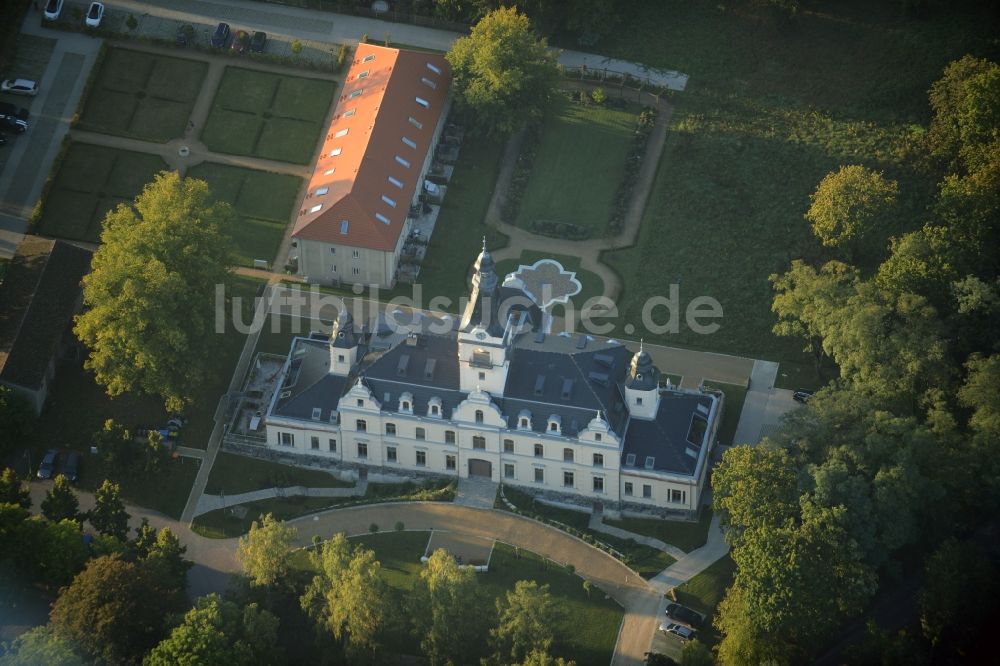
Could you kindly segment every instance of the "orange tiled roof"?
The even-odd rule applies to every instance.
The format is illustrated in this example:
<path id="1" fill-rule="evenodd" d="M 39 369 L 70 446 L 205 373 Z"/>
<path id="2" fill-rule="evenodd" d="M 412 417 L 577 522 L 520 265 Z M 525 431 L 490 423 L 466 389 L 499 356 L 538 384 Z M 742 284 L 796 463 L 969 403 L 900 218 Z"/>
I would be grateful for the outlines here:
<path id="1" fill-rule="evenodd" d="M 451 78 L 449 64 L 441 55 L 359 44 L 345 82 L 292 233 L 297 238 L 388 251 L 394 250 L 408 214 L 409 204 L 421 183 L 417 182 L 447 97 Z"/>

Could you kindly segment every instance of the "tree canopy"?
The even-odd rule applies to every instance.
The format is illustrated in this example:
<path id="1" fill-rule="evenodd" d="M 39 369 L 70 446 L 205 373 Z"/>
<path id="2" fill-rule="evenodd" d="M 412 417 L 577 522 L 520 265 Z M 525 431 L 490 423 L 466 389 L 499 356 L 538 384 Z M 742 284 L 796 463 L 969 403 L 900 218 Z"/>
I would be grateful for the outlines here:
<path id="1" fill-rule="evenodd" d="M 74 650 L 72 643 L 60 637 L 50 626 L 44 625 L 29 630 L 13 640 L 5 650 L 0 644 L 0 666 L 82 666 L 86 663 Z"/>
<path id="2" fill-rule="evenodd" d="M 885 215 L 895 205 L 898 194 L 897 182 L 885 179 L 881 173 L 857 165 L 841 166 L 837 172 L 830 173 L 821 181 L 811 199 L 811 204 L 805 216 L 812 224 L 813 232 L 824 246 L 852 248 L 874 227 L 884 220 Z"/>
<path id="3" fill-rule="evenodd" d="M 179 664 L 197 664 L 201 666 L 266 666 L 283 662 L 282 654 L 276 647 L 279 619 L 272 614 L 258 608 L 254 603 L 243 608 L 214 594 L 198 598 L 196 605 L 185 614 L 182 623 L 178 626 L 146 656 L 142 663 L 146 666 L 173 666 Z"/>
<path id="4" fill-rule="evenodd" d="M 170 412 L 180 410 L 215 368 L 214 358 L 222 337 L 215 332 L 215 285 L 225 283 L 232 245 L 227 235 L 234 214 L 227 203 L 213 202 L 205 181 L 183 179 L 176 173 L 162 172 L 138 195 L 134 206 L 121 205 L 106 216 L 99 249 L 94 254 L 91 273 L 84 278 L 84 312 L 76 318 L 75 333 L 90 350 L 85 366 L 112 397 L 133 391 L 161 396 Z"/>
<path id="5" fill-rule="evenodd" d="M 30 493 L 26 486 L 16 474 L 14 470 L 8 467 L 4 469 L 0 476 L 0 504 L 5 503 L 17 504 L 26 509 L 30 509 L 31 505 Z"/>
<path id="6" fill-rule="evenodd" d="M 508 591 L 504 598 L 497 600 L 498 624 L 490 632 L 493 642 L 497 663 L 515 663 L 523 661 L 533 652 L 548 652 L 551 648 L 554 638 L 551 626 L 554 618 L 559 611 L 552 599 L 547 585 L 540 586 L 534 581 L 521 580 L 516 582 L 513 590 Z"/>
<path id="7" fill-rule="evenodd" d="M 314 564 L 321 572 L 312 581 L 301 598 L 301 605 L 322 630 L 329 631 L 333 637 L 344 644 L 349 657 L 357 658 L 360 653 L 373 653 L 378 646 L 378 634 L 386 623 L 390 607 L 385 584 L 379 576 L 380 564 L 371 550 L 361 547 L 352 547 L 341 532 L 329 541 L 321 545 L 312 556 Z"/>
<path id="8" fill-rule="evenodd" d="M 551 101 L 560 74 L 554 55 L 547 47 L 545 40 L 537 38 L 532 29 L 528 17 L 513 7 L 501 7 L 484 16 L 473 28 L 470 35 L 456 40 L 447 55 L 452 71 L 458 106 L 470 112 L 475 125 L 486 134 L 500 136 L 512 134 L 528 120 L 540 118 Z"/>
<path id="9" fill-rule="evenodd" d="M 50 620 L 57 633 L 85 651 L 95 659 L 111 663 L 136 663 L 165 636 L 167 618 L 183 606 L 183 596 L 179 591 L 165 588 L 150 570 L 137 563 L 129 562 L 116 555 L 94 558 L 61 594 L 53 605 Z"/>
<path id="10" fill-rule="evenodd" d="M 481 612 L 481 592 L 472 569 L 460 568 L 454 558 L 445 550 L 439 549 L 431 555 L 416 584 L 412 598 L 413 603 L 412 614 L 415 631 L 422 637 L 421 646 L 425 655 L 432 666 L 454 663 L 470 663 L 475 655 L 477 641 L 481 641 L 485 629 Z"/>
<path id="11" fill-rule="evenodd" d="M 95 494 L 95 505 L 88 514 L 89 522 L 102 534 L 114 537 L 123 541 L 127 538 L 128 522 L 130 517 L 120 496 L 120 486 L 105 479 Z"/>
<path id="12" fill-rule="evenodd" d="M 72 520 L 79 520 L 79 502 L 68 479 L 64 475 L 60 474 L 55 477 L 53 485 L 50 489 L 46 491 L 46 495 L 40 507 L 44 516 L 50 521 L 59 522 L 65 519 Z"/>
<path id="13" fill-rule="evenodd" d="M 260 522 L 254 520 L 246 536 L 240 537 L 237 549 L 237 557 L 252 585 L 259 586 L 272 586 L 283 580 L 288 573 L 292 544 L 297 532 L 295 528 L 287 526 L 269 513 L 263 516 Z"/>

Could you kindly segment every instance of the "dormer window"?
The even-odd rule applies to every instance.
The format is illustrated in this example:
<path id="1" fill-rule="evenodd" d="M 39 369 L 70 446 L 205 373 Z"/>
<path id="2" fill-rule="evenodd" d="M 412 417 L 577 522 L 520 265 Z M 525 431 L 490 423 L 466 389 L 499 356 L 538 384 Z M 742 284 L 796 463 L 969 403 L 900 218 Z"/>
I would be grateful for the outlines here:
<path id="1" fill-rule="evenodd" d="M 366 70 L 362 72 L 361 72 L 357 75 L 357 79 L 362 79 L 367 78 L 370 74 L 370 70 Z"/>
<path id="2" fill-rule="evenodd" d="M 549 430 L 553 432 L 558 432 L 559 428 L 557 423 L 553 422 L 550 422 L 549 426 Z"/>
<path id="3" fill-rule="evenodd" d="M 318 407 L 314 407 L 312 410 L 312 420 L 317 421 L 321 420 L 322 409 Z"/>
<path id="4" fill-rule="evenodd" d="M 329 193 L 329 187 L 320 187 L 315 190 L 314 195 L 317 196 L 323 196 Z"/>
<path id="5" fill-rule="evenodd" d="M 440 408 L 437 404 L 432 404 L 430 407 L 430 412 L 432 416 L 436 416 L 440 415 Z"/>
<path id="6" fill-rule="evenodd" d="M 405 137 L 402 137 L 402 142 L 409 147 L 414 149 L 418 148 L 416 142 L 408 137 L 403 136 Z"/>
<path id="7" fill-rule="evenodd" d="M 429 102 L 425 99 L 421 97 L 417 96 L 415 99 L 416 103 L 425 108 L 429 108 Z"/>
<path id="8" fill-rule="evenodd" d="M 625 463 L 628 466 L 634 466 L 636 461 L 636 455 L 633 453 L 627 453 Z"/>
<path id="9" fill-rule="evenodd" d="M 363 91 L 363 89 L 357 89 L 353 91 L 348 95 L 348 98 L 355 98 L 361 95 Z"/>
<path id="10" fill-rule="evenodd" d="M 337 147 L 339 148 L 335 148 L 330 152 L 329 156 L 332 157 L 339 156 L 342 152 L 342 148 Z"/>
<path id="11" fill-rule="evenodd" d="M 421 77 L 421 82 L 425 85 L 432 89 L 436 89 L 437 85 L 435 82 L 426 77 Z"/>
<path id="12" fill-rule="evenodd" d="M 375 54 L 370 54 L 366 56 L 365 56 L 362 61 L 364 63 L 370 62 L 374 60 L 376 56 Z"/>
<path id="13" fill-rule="evenodd" d="M 408 392 L 404 392 L 400 397 L 399 408 L 401 412 L 408 413 L 412 413 L 413 398 L 412 394 Z"/>
<path id="14" fill-rule="evenodd" d="M 409 123 L 418 129 L 422 129 L 423 127 L 423 123 L 422 123 L 415 118 L 411 116 L 408 119 Z"/>
<path id="15" fill-rule="evenodd" d="M 313 206 L 309 209 L 309 213 L 315 213 L 319 212 L 322 208 L 324 204 L 318 204 L 314 206 Z"/>
<path id="16" fill-rule="evenodd" d="M 440 68 L 433 64 L 429 62 L 427 62 L 426 67 L 433 72 L 438 75 L 442 74 L 442 70 Z"/>
<path id="17" fill-rule="evenodd" d="M 410 403 L 407 401 L 403 401 L 402 406 L 402 410 L 406 411 L 410 410 Z"/>
<path id="18" fill-rule="evenodd" d="M 339 130 L 334 134 L 334 138 L 340 138 L 346 136 L 349 132 L 349 128 L 346 128 Z"/>
<path id="19" fill-rule="evenodd" d="M 520 423 L 520 427 L 526 429 L 530 427 L 530 423 L 529 419 L 525 418 L 521 418 Z"/>
<path id="20" fill-rule="evenodd" d="M 484 414 L 482 410 L 476 410 L 475 413 L 475 422 L 480 424 L 484 422 Z"/>
<path id="21" fill-rule="evenodd" d="M 651 456 L 646 456 L 644 464 L 645 469 L 650 470 L 654 468 L 655 461 L 655 457 Z"/>

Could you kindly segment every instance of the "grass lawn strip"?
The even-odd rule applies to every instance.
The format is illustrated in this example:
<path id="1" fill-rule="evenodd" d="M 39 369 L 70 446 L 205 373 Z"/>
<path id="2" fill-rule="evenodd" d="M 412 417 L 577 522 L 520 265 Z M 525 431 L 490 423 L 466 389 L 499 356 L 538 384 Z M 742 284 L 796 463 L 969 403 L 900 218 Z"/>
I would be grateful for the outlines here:
<path id="1" fill-rule="evenodd" d="M 234 515 L 230 508 L 211 511 L 195 517 L 191 529 L 208 538 L 228 538 L 244 535 L 255 520 L 268 513 L 281 520 L 288 520 L 326 509 L 391 501 L 451 501 L 454 497 L 454 483 L 443 480 L 428 480 L 423 486 L 411 482 L 395 483 L 369 483 L 365 495 L 358 497 L 318 497 L 296 496 L 280 497 L 240 504 L 247 511 L 243 518 Z"/>
<path id="2" fill-rule="evenodd" d="M 717 389 L 723 392 L 725 396 L 725 400 L 723 416 L 718 432 L 718 443 L 725 446 L 732 445 L 744 404 L 747 391 L 746 387 L 733 384 L 707 381 L 703 383 L 707 389 Z"/>
<path id="3" fill-rule="evenodd" d="M 707 507 L 702 510 L 702 515 L 697 523 L 649 518 L 624 518 L 620 520 L 613 520 L 605 518 L 603 522 L 607 525 L 623 529 L 638 534 L 655 538 L 688 552 L 695 550 L 705 544 L 712 516 L 712 509 Z"/>
<path id="4" fill-rule="evenodd" d="M 534 221 L 561 222 L 591 228 L 593 236 L 599 236 L 604 232 L 612 211 L 614 197 L 623 176 L 624 164 L 638 119 L 638 110 L 621 110 L 573 102 L 564 95 L 557 95 L 552 111 L 546 116 L 541 133 L 541 141 L 532 169 L 532 174 L 523 196 L 517 221 L 518 226 L 530 230 Z"/>
<path id="5" fill-rule="evenodd" d="M 300 164 L 309 164 L 332 101 L 336 84 L 326 80 L 280 75 L 251 69 L 229 66 L 225 71 L 214 98 L 211 110 L 201 134 L 201 139 L 211 151 L 230 154 L 245 155 Z"/>
<path id="6" fill-rule="evenodd" d="M 71 143 L 55 177 L 52 188 L 44 204 L 43 213 L 37 228 L 38 233 L 68 239 L 99 243 L 102 223 L 106 213 L 121 203 L 130 203 L 154 177 L 158 172 L 168 167 L 159 156 L 77 142 Z"/>
<path id="7" fill-rule="evenodd" d="M 556 605 L 561 611 L 553 620 L 552 630 L 556 638 L 551 653 L 580 664 L 598 664 L 610 662 L 623 612 L 619 606 L 595 588 L 588 597 L 578 576 L 532 552 L 514 548 L 501 542 L 495 542 L 489 572 L 476 575 L 485 596 L 485 612 L 492 613 L 497 599 L 503 598 L 518 580 L 534 580 L 540 585 L 547 585 Z M 414 583 L 423 567 L 420 562 L 431 533 L 423 531 L 382 533 L 352 537 L 351 541 L 373 550 L 380 563 L 383 580 L 390 586 L 395 605 L 405 607 Z M 399 654 L 415 654 L 414 643 L 408 632 L 398 630 L 388 637 L 387 649 Z M 295 567 L 312 570 L 306 551 L 300 551 L 294 560 Z M 488 653 L 488 642 L 484 635 L 478 657 L 485 657 Z"/>
<path id="8" fill-rule="evenodd" d="M 187 171 L 186 176 L 205 180 L 215 198 L 232 204 L 238 217 L 232 236 L 236 250 L 236 261 L 241 265 L 252 266 L 255 259 L 273 260 L 278 250 L 297 198 L 302 179 L 294 176 L 260 171 L 245 168 L 206 162 L 195 166 Z"/>
<path id="9" fill-rule="evenodd" d="M 645 579 L 649 579 L 677 561 L 667 553 L 632 540 L 620 539 L 607 534 L 589 529 L 589 514 L 585 512 L 559 508 L 536 501 L 527 493 L 505 485 L 503 489 L 504 496 L 518 508 L 521 513 L 530 517 L 536 517 L 546 521 L 555 521 L 571 528 L 580 534 L 586 542 L 602 542 L 610 546 L 624 555 L 626 564 Z M 496 506 L 507 508 L 501 500 Z"/>
<path id="10" fill-rule="evenodd" d="M 320 470 L 310 469 L 224 452 L 220 452 L 212 469 L 206 488 L 206 493 L 218 495 L 220 491 L 229 496 L 274 487 L 299 486 L 317 488 L 343 488 L 354 487 L 355 483 L 342 481 L 328 472 Z"/>
<path id="11" fill-rule="evenodd" d="M 507 237 L 484 223 L 498 175 L 504 147 L 501 142 L 482 138 L 469 133 L 465 135 L 451 181 L 435 226 L 418 281 L 421 286 L 424 303 L 437 296 L 443 296 L 452 299 L 451 312 L 458 312 L 459 299 L 468 296 L 468 277 L 473 261 L 481 250 L 484 235 L 490 249 L 495 250 L 507 245 Z"/>
<path id="12" fill-rule="evenodd" d="M 154 54 L 117 47 L 110 47 L 80 115 L 79 129 L 158 142 L 163 142 L 182 136 L 208 68 L 205 62 Z"/>
<path id="13" fill-rule="evenodd" d="M 699 639 L 710 647 L 718 643 L 721 637 L 714 625 L 714 615 L 718 604 L 723 598 L 728 587 L 732 584 L 736 566 L 730 555 L 728 553 L 683 585 L 674 590 L 679 602 L 704 614 L 706 618 L 699 633 Z"/>

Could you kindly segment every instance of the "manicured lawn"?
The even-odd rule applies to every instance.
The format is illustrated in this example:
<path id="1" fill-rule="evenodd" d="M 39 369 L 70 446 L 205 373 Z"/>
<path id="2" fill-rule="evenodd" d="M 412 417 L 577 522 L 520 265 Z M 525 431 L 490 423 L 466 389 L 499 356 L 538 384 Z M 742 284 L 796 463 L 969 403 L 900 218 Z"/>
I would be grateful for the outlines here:
<path id="1" fill-rule="evenodd" d="M 98 72 L 80 115 L 79 129 L 160 142 L 182 137 L 208 68 L 205 62 L 153 54 L 110 46 Z"/>
<path id="2" fill-rule="evenodd" d="M 247 510 L 244 518 L 238 518 L 228 509 L 216 510 L 197 516 L 193 522 L 192 529 L 198 533 L 209 538 L 225 538 L 239 536 L 246 533 L 253 522 L 268 513 L 273 513 L 276 518 L 286 520 L 347 504 L 362 504 L 380 501 L 451 501 L 454 496 L 454 484 L 439 480 L 430 480 L 421 485 L 410 482 L 398 483 L 369 483 L 365 495 L 358 497 L 328 498 L 320 497 L 292 496 L 249 502 L 240 505 Z"/>
<path id="3" fill-rule="evenodd" d="M 298 486 L 324 488 L 353 487 L 353 483 L 342 481 L 330 474 L 321 470 L 307 469 L 220 451 L 212 468 L 206 489 L 208 494 L 217 494 L 221 492 L 231 495 L 272 487 Z"/>
<path id="4" fill-rule="evenodd" d="M 535 221 L 570 223 L 591 229 L 591 236 L 602 236 L 612 212 L 614 195 L 622 180 L 625 161 L 638 120 L 637 111 L 615 109 L 593 105 L 585 106 L 559 94 L 552 110 L 545 119 L 541 133 L 541 141 L 532 169 L 532 174 L 523 196 L 516 226 L 530 229 Z"/>
<path id="5" fill-rule="evenodd" d="M 151 182 L 157 173 L 169 167 L 159 156 L 77 142 L 72 142 L 69 147 L 54 179 L 52 187 L 44 204 L 43 213 L 36 230 L 40 234 L 80 241 L 99 242 L 102 224 L 107 212 L 122 204 L 131 204 L 147 183 Z"/>
<path id="6" fill-rule="evenodd" d="M 300 164 L 310 164 L 325 119 L 332 103 L 336 84 L 325 80 L 288 76 L 230 66 L 226 69 L 214 98 L 212 108 L 200 137 L 209 150 L 230 154 L 246 155 Z"/>
<path id="7" fill-rule="evenodd" d="M 517 580 L 534 580 L 540 585 L 547 585 L 560 611 L 552 627 L 556 639 L 551 653 L 580 664 L 602 664 L 610 661 L 623 613 L 620 607 L 595 588 L 588 599 L 579 577 L 531 552 L 523 550 L 518 551 L 498 541 L 494 546 L 489 572 L 476 575 L 485 597 L 483 611 L 491 617 L 495 612 L 495 601 L 512 589 Z M 355 537 L 350 540 L 373 550 L 382 567 L 382 577 L 390 587 L 396 605 L 403 607 L 422 568 L 419 558 L 423 555 L 430 536 L 430 532 L 388 532 Z M 388 649 L 401 654 L 417 654 L 420 650 L 408 632 L 398 630 L 387 639 Z M 295 559 L 297 566 L 310 570 L 311 564 L 303 554 Z M 483 636 L 479 656 L 486 656 L 489 650 L 487 637 Z"/>
<path id="8" fill-rule="evenodd" d="M 700 632 L 699 639 L 711 647 L 721 639 L 719 633 L 713 624 L 715 609 L 724 596 L 726 590 L 732 583 L 736 566 L 730 555 L 726 554 L 703 571 L 675 590 L 678 601 L 706 615 L 706 620 Z"/>
<path id="9" fill-rule="evenodd" d="M 422 300 L 426 305 L 432 297 L 443 296 L 452 299 L 453 305 L 445 311 L 458 312 L 459 299 L 468 296 L 469 278 L 472 265 L 481 249 L 484 234 L 491 251 L 507 245 L 507 237 L 483 223 L 496 182 L 503 150 L 502 143 L 466 134 L 449 188 L 445 197 L 418 281 L 422 288 Z"/>
<path id="10" fill-rule="evenodd" d="M 721 390 L 725 395 L 723 418 L 718 431 L 718 443 L 722 445 L 730 445 L 734 443 L 734 439 L 748 388 L 742 386 L 724 383 L 713 383 L 705 382 L 706 387 Z"/>
<path id="11" fill-rule="evenodd" d="M 122 496 L 130 503 L 160 512 L 175 519 L 180 518 L 200 466 L 200 460 L 180 457 L 165 461 L 159 471 L 154 474 L 137 473 L 114 480 L 121 485 Z M 79 480 L 79 487 L 90 490 L 96 490 L 108 475 L 100 458 L 86 453 Z"/>
<path id="12" fill-rule="evenodd" d="M 655 538 L 688 552 L 695 550 L 705 544 L 712 516 L 711 508 L 705 507 L 702 512 L 700 520 L 696 523 L 655 519 L 626 518 L 619 520 L 605 519 L 603 523 L 639 534 Z"/>
<path id="13" fill-rule="evenodd" d="M 526 251 L 522 252 L 519 258 L 506 260 L 499 262 L 496 267 L 496 271 L 501 281 L 509 273 L 516 271 L 519 265 L 530 265 L 541 259 L 549 258 L 560 262 L 565 270 L 576 272 L 576 278 L 581 282 L 581 291 L 570 299 L 577 308 L 582 307 L 590 298 L 603 294 L 604 288 L 603 280 L 596 273 L 580 268 L 581 260 L 577 257 L 557 254 L 540 251 Z"/>
<path id="14" fill-rule="evenodd" d="M 638 324 L 645 299 L 666 292 L 667 283 L 681 281 L 681 304 L 701 294 L 716 297 L 725 308 L 721 331 L 703 336 L 684 329 L 679 335 L 645 337 L 675 345 L 781 360 L 782 386 L 813 386 L 819 381 L 800 341 L 774 337 L 769 274 L 785 271 L 794 257 L 815 261 L 830 257 L 813 237 L 803 215 L 819 179 L 842 164 L 863 164 L 900 181 L 901 208 L 894 221 L 874 234 L 861 264 L 868 271 L 886 252 L 886 239 L 923 224 L 936 179 L 924 173 L 919 141 L 930 115 L 926 92 L 948 63 L 966 53 L 990 53 L 993 36 L 985 5 L 965 5 L 959 10 L 940 8 L 916 18 L 888 4 L 825 1 L 804 5 L 792 27 L 778 30 L 758 9 L 730 3 L 693 3 L 682 0 L 637 0 L 621 16 L 621 23 L 598 48 L 602 54 L 690 74 L 687 90 L 668 97 L 675 108 L 664 153 L 636 247 L 605 255 L 627 285 L 622 296 L 623 321 Z"/>
<path id="15" fill-rule="evenodd" d="M 294 176 L 206 162 L 193 167 L 186 172 L 185 176 L 205 180 L 216 199 L 231 203 L 237 214 L 236 226 L 232 231 L 237 264 L 252 266 L 254 259 L 274 260 L 298 197 L 302 179 Z"/>
<path id="16" fill-rule="evenodd" d="M 589 514 L 579 511 L 554 507 L 534 500 L 529 494 L 505 485 L 502 490 L 507 499 L 523 512 L 532 517 L 538 516 L 546 520 L 553 520 L 564 524 L 607 544 L 625 555 L 627 565 L 644 578 L 650 579 L 676 561 L 673 557 L 662 551 L 630 540 L 621 539 L 588 528 Z M 497 506 L 506 509 L 506 505 L 499 501 Z"/>

